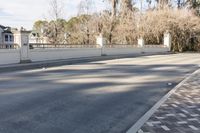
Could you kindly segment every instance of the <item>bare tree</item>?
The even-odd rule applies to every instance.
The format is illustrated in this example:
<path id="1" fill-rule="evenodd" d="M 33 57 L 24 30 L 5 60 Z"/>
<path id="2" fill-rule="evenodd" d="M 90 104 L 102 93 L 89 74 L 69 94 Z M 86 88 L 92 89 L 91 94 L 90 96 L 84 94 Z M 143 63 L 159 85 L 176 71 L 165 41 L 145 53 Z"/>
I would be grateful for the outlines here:
<path id="1" fill-rule="evenodd" d="M 61 1 L 57 0 L 51 0 L 50 3 L 50 14 L 53 20 L 57 20 L 61 18 L 62 18 L 63 12 L 63 7 Z"/>
<path id="2" fill-rule="evenodd" d="M 156 0 L 157 4 L 158 4 L 158 8 L 161 9 L 162 9 L 169 6 L 171 0 Z"/>
<path id="3" fill-rule="evenodd" d="M 63 27 L 64 25 L 60 23 L 62 22 L 63 8 L 61 1 L 57 0 L 51 0 L 50 3 L 50 9 L 49 13 L 51 21 L 49 22 L 48 26 L 47 30 L 48 29 L 47 35 L 51 41 L 52 43 L 57 44 L 55 43 L 60 43 L 61 41 L 61 36 L 65 36 L 61 34 L 63 33 L 62 32 L 64 27 Z"/>
<path id="4" fill-rule="evenodd" d="M 85 14 L 87 14 L 88 15 L 93 13 L 95 9 L 94 8 L 94 4 L 93 0 L 81 0 L 78 7 L 79 8 L 78 15 Z"/>
<path id="5" fill-rule="evenodd" d="M 127 13 L 128 12 L 133 11 L 133 7 L 132 0 L 121 0 L 120 6 L 120 10 L 122 15 L 126 15 Z"/>
<path id="6" fill-rule="evenodd" d="M 200 0 L 186 0 L 186 4 L 192 11 L 193 9 L 193 11 L 196 15 L 200 16 Z"/>
<path id="7" fill-rule="evenodd" d="M 119 3 L 120 0 L 106 0 L 107 1 L 111 3 L 112 7 L 112 17 L 115 17 L 117 13 L 117 7 Z M 102 0 L 104 1 L 106 1 L 104 0 Z"/>
<path id="8" fill-rule="evenodd" d="M 120 0 L 107 0 L 109 3 L 110 1 L 110 3 L 112 7 L 112 11 L 110 24 L 108 25 L 110 25 L 109 30 L 109 35 L 108 40 L 110 44 L 112 43 L 113 31 L 115 27 L 116 23 L 117 8 L 118 5 Z"/>
<path id="9" fill-rule="evenodd" d="M 81 28 L 83 32 L 84 32 L 87 37 L 86 38 L 86 43 L 89 44 L 90 44 L 90 37 L 92 33 L 91 33 L 92 31 L 91 30 L 93 26 L 94 25 L 90 25 L 91 18 L 90 16 L 92 15 L 93 11 L 93 1 L 91 0 L 82 0 L 79 5 L 79 11 L 78 15 L 81 16 L 79 15 L 83 15 L 85 16 L 84 19 L 80 19 L 82 20 L 81 23 Z"/>
<path id="10" fill-rule="evenodd" d="M 192 34 L 199 34 L 200 32 L 200 27 L 199 25 L 200 21 L 199 17 L 195 16 L 191 11 L 191 10 L 180 9 L 175 11 L 169 8 L 167 9 L 168 8 L 161 10 L 156 10 L 147 12 L 143 15 L 141 20 L 140 22 L 140 26 L 137 34 L 143 37 L 147 43 L 148 44 L 160 44 L 162 43 L 163 35 L 164 32 L 168 31 L 171 33 L 172 37 L 172 50 L 181 52 L 185 50 L 187 50 L 188 44 L 188 39 L 190 39 Z M 196 42 L 195 46 L 198 45 Z"/>

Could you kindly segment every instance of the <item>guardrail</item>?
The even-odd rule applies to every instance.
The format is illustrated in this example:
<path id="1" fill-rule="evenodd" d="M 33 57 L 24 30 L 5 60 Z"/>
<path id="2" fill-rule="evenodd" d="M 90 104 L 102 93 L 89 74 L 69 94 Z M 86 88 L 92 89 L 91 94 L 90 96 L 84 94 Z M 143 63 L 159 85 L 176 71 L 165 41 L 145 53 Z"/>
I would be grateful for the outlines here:
<path id="1" fill-rule="evenodd" d="M 0 44 L 0 49 L 18 49 L 19 47 L 19 45 L 17 44 Z"/>

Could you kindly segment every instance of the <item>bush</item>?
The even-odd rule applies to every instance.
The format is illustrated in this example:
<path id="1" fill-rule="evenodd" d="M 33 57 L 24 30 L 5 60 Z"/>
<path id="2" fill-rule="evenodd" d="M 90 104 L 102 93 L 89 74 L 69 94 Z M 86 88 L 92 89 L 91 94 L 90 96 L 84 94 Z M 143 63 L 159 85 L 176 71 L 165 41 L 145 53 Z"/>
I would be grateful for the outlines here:
<path id="1" fill-rule="evenodd" d="M 162 42 L 163 34 L 167 31 L 171 33 L 172 37 L 172 50 L 175 51 L 182 52 L 188 50 L 199 50 L 199 36 L 198 38 L 200 31 L 200 18 L 196 16 L 191 12 L 185 9 L 177 10 L 179 9 L 162 9 L 164 10 L 159 10 L 149 11 L 142 15 L 139 24 L 138 31 L 138 35 L 144 37 L 147 43 L 154 43 L 154 44 Z M 191 41 L 191 39 L 195 39 L 195 41 Z"/>

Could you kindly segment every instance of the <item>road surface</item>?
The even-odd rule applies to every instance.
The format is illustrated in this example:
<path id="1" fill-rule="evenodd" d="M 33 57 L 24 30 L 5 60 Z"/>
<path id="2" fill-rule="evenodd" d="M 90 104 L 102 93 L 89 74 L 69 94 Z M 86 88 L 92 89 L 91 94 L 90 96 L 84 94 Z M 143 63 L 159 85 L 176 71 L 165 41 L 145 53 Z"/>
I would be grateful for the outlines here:
<path id="1" fill-rule="evenodd" d="M 147 111 L 163 96 L 186 76 L 194 71 L 199 67 L 200 61 L 200 54 L 175 54 L 173 55 L 159 55 L 111 60 L 86 63 L 43 69 L 31 70 L 33 71 L 27 70 L 0 74 L 0 133 L 124 133 Z M 173 83 L 171 85 L 167 83 Z"/>

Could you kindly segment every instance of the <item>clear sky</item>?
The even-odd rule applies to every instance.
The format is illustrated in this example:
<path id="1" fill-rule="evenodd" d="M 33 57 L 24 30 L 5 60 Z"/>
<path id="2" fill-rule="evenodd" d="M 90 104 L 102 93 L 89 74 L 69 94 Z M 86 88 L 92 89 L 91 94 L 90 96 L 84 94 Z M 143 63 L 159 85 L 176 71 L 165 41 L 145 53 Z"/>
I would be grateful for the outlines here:
<path id="1" fill-rule="evenodd" d="M 36 20 L 48 18 L 49 17 L 49 13 L 48 13 L 50 6 L 49 8 L 49 4 L 51 0 L 0 0 L 0 24 L 7 26 L 9 26 L 18 28 L 22 26 L 28 29 L 31 29 L 33 24 Z M 63 17 L 67 19 L 68 19 L 73 16 L 75 16 L 78 12 L 78 6 L 81 0 L 60 0 L 63 4 L 64 13 Z M 102 2 L 104 0 L 93 0 L 93 6 L 96 11 L 98 11 L 104 9 L 106 4 Z"/>

